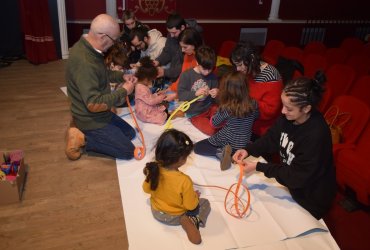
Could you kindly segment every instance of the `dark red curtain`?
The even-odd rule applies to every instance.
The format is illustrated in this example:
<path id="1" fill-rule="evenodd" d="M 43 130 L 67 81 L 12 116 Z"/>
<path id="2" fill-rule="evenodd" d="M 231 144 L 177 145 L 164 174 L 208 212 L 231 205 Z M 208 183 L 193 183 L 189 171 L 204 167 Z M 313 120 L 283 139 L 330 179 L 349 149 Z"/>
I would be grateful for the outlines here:
<path id="1" fill-rule="evenodd" d="M 52 33 L 52 27 L 48 4 L 48 0 L 20 0 L 21 16 L 22 29 L 24 34 L 24 46 L 26 55 L 28 59 L 31 63 L 37 64 L 46 63 L 49 61 L 56 60 L 57 58 L 55 43 Z"/>

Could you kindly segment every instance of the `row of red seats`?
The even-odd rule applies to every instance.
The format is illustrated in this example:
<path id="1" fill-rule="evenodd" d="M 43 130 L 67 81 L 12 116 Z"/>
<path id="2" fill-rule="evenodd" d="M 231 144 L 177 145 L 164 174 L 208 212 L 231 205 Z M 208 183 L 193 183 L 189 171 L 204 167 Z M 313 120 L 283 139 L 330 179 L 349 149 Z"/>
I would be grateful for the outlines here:
<path id="1" fill-rule="evenodd" d="M 296 60 L 302 64 L 304 68 L 304 75 L 308 77 L 313 77 L 318 70 L 323 70 L 327 76 L 326 91 L 319 109 L 324 112 L 337 96 L 348 94 L 353 95 L 368 103 L 370 102 L 365 93 L 369 93 L 370 88 L 370 84 L 368 76 L 370 72 L 370 55 L 361 54 L 365 48 L 370 48 L 368 44 L 364 45 L 362 41 L 356 38 L 344 39 L 339 48 L 333 48 L 327 49 L 323 43 L 317 42 L 308 43 L 303 50 L 297 47 L 286 47 L 281 41 L 275 40 L 270 40 L 266 45 L 262 55 L 266 61 L 275 65 L 274 62 L 280 56 L 290 59 Z M 335 51 L 344 52 L 340 54 L 347 55 L 348 51 L 353 47 L 352 55 L 348 59 L 344 61 L 335 55 Z M 301 76 L 297 69 L 294 74 L 293 78 Z"/>
<path id="2" fill-rule="evenodd" d="M 277 64 L 278 57 L 281 56 L 290 59 L 296 60 L 304 66 L 306 76 L 312 77 L 318 68 L 324 70 L 332 65 L 340 63 L 349 65 L 354 68 L 355 71 L 358 76 L 366 75 L 370 73 L 370 43 L 364 44 L 359 38 L 350 38 L 343 40 L 339 48 L 328 48 L 321 42 L 317 42 L 317 41 L 309 43 L 303 49 L 292 46 L 287 46 L 282 42 L 278 40 L 271 40 L 267 42 L 262 54 L 264 60 L 273 65 Z"/>
<path id="3" fill-rule="evenodd" d="M 343 40 L 338 48 L 328 48 L 323 42 L 317 41 L 313 41 L 305 45 L 303 49 L 293 46 L 286 46 L 283 41 L 277 40 L 269 40 L 265 46 L 262 54 L 265 60 L 271 64 L 275 65 L 277 61 L 278 56 L 285 55 L 289 58 L 291 57 L 297 60 L 302 63 L 304 57 L 310 54 L 315 54 L 323 56 L 327 58 L 329 64 L 339 63 L 343 63 L 350 57 L 354 55 L 365 55 L 370 57 L 370 43 L 365 43 L 358 38 L 350 37 Z"/>
<path id="4" fill-rule="evenodd" d="M 325 70 L 325 74 L 327 78 L 326 86 L 326 90 L 323 97 L 322 101 L 319 107 L 320 111 L 325 112 L 329 106 L 335 98 L 341 95 L 351 95 L 356 97 L 366 102 L 370 107 L 370 102 L 368 97 L 366 93 L 370 93 L 370 79 L 369 75 L 357 77 L 355 70 L 351 66 L 343 64 L 335 64 Z"/>

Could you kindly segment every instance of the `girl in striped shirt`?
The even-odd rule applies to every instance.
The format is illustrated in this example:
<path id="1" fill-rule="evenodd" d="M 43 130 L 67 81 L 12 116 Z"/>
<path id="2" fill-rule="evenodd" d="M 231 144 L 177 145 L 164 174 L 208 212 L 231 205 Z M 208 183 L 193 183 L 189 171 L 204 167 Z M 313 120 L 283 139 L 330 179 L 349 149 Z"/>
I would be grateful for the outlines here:
<path id="1" fill-rule="evenodd" d="M 225 170 L 231 167 L 231 156 L 237 149 L 245 147 L 250 141 L 252 132 L 252 128 L 254 121 L 258 118 L 259 114 L 257 102 L 252 99 L 249 95 L 249 90 L 245 74 L 235 71 L 233 71 L 226 74 L 222 79 L 220 83 L 219 100 L 219 107 L 217 112 L 210 120 L 212 127 L 220 128 L 218 132 L 207 139 L 200 141 L 195 144 L 194 151 L 197 154 L 208 156 L 216 156 L 220 161 L 220 166 L 221 170 Z"/>

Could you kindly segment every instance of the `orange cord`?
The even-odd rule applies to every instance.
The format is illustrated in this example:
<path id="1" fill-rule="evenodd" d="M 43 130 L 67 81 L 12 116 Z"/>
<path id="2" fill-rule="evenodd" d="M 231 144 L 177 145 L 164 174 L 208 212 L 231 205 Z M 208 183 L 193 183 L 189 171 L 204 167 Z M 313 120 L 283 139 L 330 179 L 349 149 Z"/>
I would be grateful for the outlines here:
<path id="1" fill-rule="evenodd" d="M 144 137 L 140 128 L 138 124 L 135 116 L 132 110 L 128 96 L 126 96 L 126 101 L 132 118 L 133 118 L 136 128 L 140 135 L 143 146 L 139 147 L 135 147 L 134 154 L 134 156 L 136 160 L 140 160 L 144 158 L 146 153 L 146 149 Z"/>
<path id="2" fill-rule="evenodd" d="M 194 183 L 195 186 L 209 187 L 222 189 L 227 191 L 224 202 L 224 208 L 227 213 L 232 216 L 236 218 L 243 218 L 246 214 L 250 206 L 250 192 L 247 186 L 243 184 L 242 183 L 244 170 L 243 172 L 243 166 L 239 163 L 240 172 L 238 180 L 238 182 L 231 185 L 228 189 L 223 187 L 212 185 L 202 185 Z M 239 190 L 241 186 L 243 187 L 246 192 L 247 196 L 247 203 L 246 205 L 239 195 Z M 234 196 L 234 201 L 230 208 L 227 207 L 229 196 L 232 193 Z M 236 188 L 233 192 L 233 188 L 236 184 Z M 239 206 L 243 207 L 240 210 Z"/>

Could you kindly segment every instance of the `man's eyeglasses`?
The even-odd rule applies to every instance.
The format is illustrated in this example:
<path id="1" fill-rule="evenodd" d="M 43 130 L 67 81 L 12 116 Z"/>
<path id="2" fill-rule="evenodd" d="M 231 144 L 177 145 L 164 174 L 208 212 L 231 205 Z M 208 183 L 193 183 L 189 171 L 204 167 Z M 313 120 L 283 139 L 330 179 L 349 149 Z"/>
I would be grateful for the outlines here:
<path id="1" fill-rule="evenodd" d="M 105 33 L 100 33 L 108 37 L 114 44 L 120 42 L 121 42 L 120 38 L 114 39 L 112 37 Z"/>

